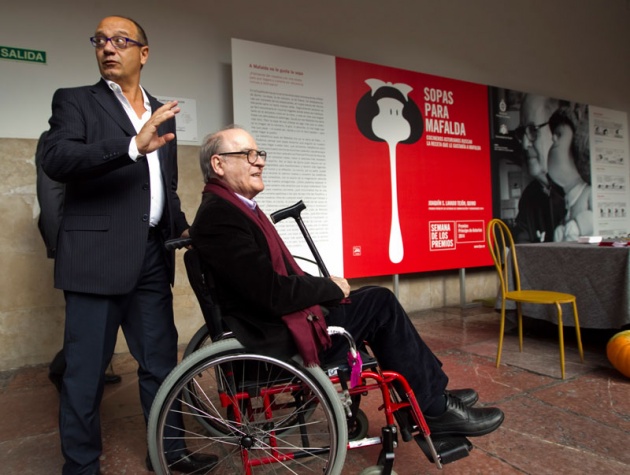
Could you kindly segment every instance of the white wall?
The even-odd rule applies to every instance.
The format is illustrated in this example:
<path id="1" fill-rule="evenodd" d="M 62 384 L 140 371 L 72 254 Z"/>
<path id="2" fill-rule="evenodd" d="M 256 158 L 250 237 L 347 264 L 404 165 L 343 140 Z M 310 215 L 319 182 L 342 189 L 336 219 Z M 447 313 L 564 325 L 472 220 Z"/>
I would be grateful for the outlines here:
<path id="1" fill-rule="evenodd" d="M 630 100 L 630 0 L 529 0 L 525 1 L 473 0 L 318 0 L 232 0 L 223 2 L 207 0 L 170 1 L 164 0 L 111 0 L 104 2 L 89 0 L 66 0 L 62 2 L 23 0 L 3 6 L 0 18 L 0 45 L 47 51 L 47 65 L 0 60 L 0 137 L 35 138 L 47 127 L 52 93 L 58 87 L 96 83 L 98 72 L 89 40 L 100 18 L 113 13 L 134 17 L 147 30 L 152 54 L 143 75 L 143 84 L 152 94 L 196 98 L 200 138 L 231 121 L 231 78 L 230 37 L 238 38 L 316 52 L 485 84 L 544 94 L 628 112 Z"/>

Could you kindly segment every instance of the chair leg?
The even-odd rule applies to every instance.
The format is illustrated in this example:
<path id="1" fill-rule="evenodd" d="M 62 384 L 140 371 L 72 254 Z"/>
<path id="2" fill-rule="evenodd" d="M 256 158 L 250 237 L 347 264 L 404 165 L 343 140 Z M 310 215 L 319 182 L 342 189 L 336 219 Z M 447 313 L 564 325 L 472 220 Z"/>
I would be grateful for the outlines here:
<path id="1" fill-rule="evenodd" d="M 575 328 L 578 347 L 579 352 L 580 356 L 582 362 L 584 362 L 584 355 L 582 343 L 581 339 L 581 335 L 578 315 L 576 302 L 575 299 L 572 303 L 573 307 L 573 311 L 575 324 Z"/>
<path id="2" fill-rule="evenodd" d="M 563 328 L 562 311 L 560 303 L 556 303 L 558 319 L 559 344 L 560 350 L 560 359 L 561 375 L 562 379 L 565 379 L 565 360 L 564 345 Z"/>
<path id="3" fill-rule="evenodd" d="M 497 352 L 496 361 L 496 367 L 498 368 L 500 364 L 503 342 L 505 323 L 505 299 L 503 299 L 502 304 L 501 313 L 500 328 L 500 332 Z"/>
<path id="4" fill-rule="evenodd" d="M 523 350 L 523 326 L 522 309 L 521 304 L 519 301 L 517 304 L 517 313 L 518 325 L 519 347 L 519 351 L 522 352 Z"/>

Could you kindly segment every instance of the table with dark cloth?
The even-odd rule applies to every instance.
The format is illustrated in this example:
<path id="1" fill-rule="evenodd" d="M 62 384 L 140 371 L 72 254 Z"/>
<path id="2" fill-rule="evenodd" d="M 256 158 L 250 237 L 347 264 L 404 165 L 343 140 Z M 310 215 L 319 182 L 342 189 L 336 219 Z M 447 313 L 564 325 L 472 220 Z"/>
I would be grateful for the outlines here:
<path id="1" fill-rule="evenodd" d="M 576 296 L 580 328 L 607 329 L 618 329 L 630 323 L 629 292 L 629 248 L 625 247 L 599 246 L 595 244 L 585 244 L 574 242 L 517 244 L 516 248 L 522 289 L 550 290 L 568 293 Z M 523 304 L 523 315 L 530 317 L 556 323 L 557 319 L 556 309 L 554 305 Z M 570 305 L 563 305 L 563 325 L 574 326 L 573 314 Z M 514 302 L 507 301 L 506 309 L 516 309 Z M 500 309 L 501 302 L 500 293 L 496 307 Z"/>

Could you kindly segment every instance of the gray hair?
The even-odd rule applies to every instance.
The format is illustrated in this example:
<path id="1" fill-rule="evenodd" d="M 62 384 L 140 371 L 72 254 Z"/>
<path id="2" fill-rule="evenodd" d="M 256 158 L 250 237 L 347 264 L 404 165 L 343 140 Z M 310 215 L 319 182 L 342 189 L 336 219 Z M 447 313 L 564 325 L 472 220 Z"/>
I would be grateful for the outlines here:
<path id="1" fill-rule="evenodd" d="M 588 106 L 584 104 L 574 103 L 568 105 L 561 106 L 551 117 L 549 121 L 550 128 L 553 134 L 561 124 L 567 125 L 572 129 L 573 133 L 572 141 L 570 147 L 571 154 L 577 170 L 581 177 L 587 184 L 591 185 L 590 160 L 589 123 Z"/>
<path id="2" fill-rule="evenodd" d="M 521 105 L 528 99 L 534 99 L 538 98 L 543 99 L 543 109 L 545 112 L 546 117 L 550 117 L 558 108 L 566 102 L 558 99 L 547 96 L 543 96 L 536 94 L 529 93 L 525 93 L 522 98 Z"/>
<path id="3" fill-rule="evenodd" d="M 246 130 L 236 124 L 232 124 L 206 136 L 203 140 L 200 150 L 199 158 L 201 170 L 205 184 L 212 178 L 217 178 L 210 163 L 210 158 L 214 155 L 218 153 L 223 143 L 223 131 L 235 129 Z"/>

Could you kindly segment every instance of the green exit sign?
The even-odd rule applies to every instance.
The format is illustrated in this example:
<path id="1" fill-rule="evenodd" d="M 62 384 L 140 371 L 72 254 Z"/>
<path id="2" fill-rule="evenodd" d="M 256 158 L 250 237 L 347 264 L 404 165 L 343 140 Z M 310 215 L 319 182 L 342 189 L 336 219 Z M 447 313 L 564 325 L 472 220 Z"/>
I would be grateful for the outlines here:
<path id="1" fill-rule="evenodd" d="M 0 46 L 0 59 L 6 59 L 40 63 L 45 64 L 46 62 L 46 52 L 44 51 L 31 50 L 12 47 L 4 46 Z"/>

